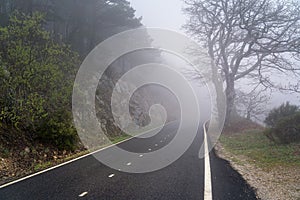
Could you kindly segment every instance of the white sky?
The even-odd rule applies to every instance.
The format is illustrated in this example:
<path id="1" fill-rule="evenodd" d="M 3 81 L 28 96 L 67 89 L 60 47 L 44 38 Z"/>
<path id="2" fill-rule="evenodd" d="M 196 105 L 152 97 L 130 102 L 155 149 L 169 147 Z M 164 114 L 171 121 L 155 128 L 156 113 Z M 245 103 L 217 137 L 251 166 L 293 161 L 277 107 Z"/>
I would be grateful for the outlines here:
<path id="1" fill-rule="evenodd" d="M 129 0 L 132 6 L 136 11 L 136 17 L 142 17 L 142 23 L 147 27 L 156 27 L 169 29 L 183 33 L 185 32 L 180 28 L 184 25 L 187 19 L 182 11 L 184 4 L 182 0 Z M 272 95 L 272 99 L 269 107 L 277 106 L 286 101 L 290 101 L 292 103 L 300 105 L 299 93 L 298 95 L 292 94 L 286 94 L 276 93 Z"/>
<path id="2" fill-rule="evenodd" d="M 136 10 L 136 14 L 138 17 L 142 16 L 143 18 L 142 22 L 145 26 L 150 27 L 156 27 L 169 29 L 182 32 L 181 27 L 185 23 L 186 19 L 182 12 L 182 8 L 184 4 L 182 0 L 129 0 L 129 2 L 131 2 L 132 7 Z"/>

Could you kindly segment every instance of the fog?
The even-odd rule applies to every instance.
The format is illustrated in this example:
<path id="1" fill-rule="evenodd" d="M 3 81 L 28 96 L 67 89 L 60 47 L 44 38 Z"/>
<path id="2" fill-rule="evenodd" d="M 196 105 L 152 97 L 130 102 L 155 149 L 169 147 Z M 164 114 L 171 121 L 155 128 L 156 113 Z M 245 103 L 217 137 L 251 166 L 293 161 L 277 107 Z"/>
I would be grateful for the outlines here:
<path id="1" fill-rule="evenodd" d="M 157 27 L 169 29 L 183 33 L 186 33 L 182 28 L 186 21 L 187 21 L 187 17 L 183 14 L 182 9 L 184 6 L 184 2 L 181 0 L 153 0 L 149 1 L 143 0 L 130 0 L 132 6 L 136 11 L 136 16 L 142 17 L 142 23 L 147 27 Z M 273 91 L 268 93 L 272 94 L 271 95 L 270 102 L 266 110 L 272 109 L 272 108 L 277 106 L 287 101 L 300 106 L 300 95 L 298 94 L 282 93 L 277 91 Z M 238 83 L 237 88 L 241 88 L 242 90 L 249 91 L 251 87 L 248 85 L 249 81 L 245 80 Z M 287 82 L 289 81 L 288 77 L 283 79 L 282 78 L 277 78 L 278 82 L 286 81 Z"/>

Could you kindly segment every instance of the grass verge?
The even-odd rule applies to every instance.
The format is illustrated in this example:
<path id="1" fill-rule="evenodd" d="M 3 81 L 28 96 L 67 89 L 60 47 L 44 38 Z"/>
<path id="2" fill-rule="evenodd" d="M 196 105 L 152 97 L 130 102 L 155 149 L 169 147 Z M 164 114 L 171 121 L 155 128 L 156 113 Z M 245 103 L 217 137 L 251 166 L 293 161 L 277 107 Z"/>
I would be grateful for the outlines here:
<path id="1" fill-rule="evenodd" d="M 219 142 L 215 148 L 218 156 L 229 161 L 232 167 L 240 173 L 244 178 L 256 191 L 259 200 L 277 200 L 281 199 L 290 200 L 300 200 L 300 144 L 280 145 L 270 141 L 264 134 L 262 129 L 258 130 L 245 129 L 242 131 L 238 131 L 237 133 L 229 132 L 221 136 Z"/>
<path id="2" fill-rule="evenodd" d="M 221 135 L 220 141 L 223 147 L 232 154 L 237 155 L 245 156 L 250 163 L 255 165 L 265 170 L 270 170 L 275 167 L 279 166 L 284 167 L 300 167 L 300 144 L 279 145 L 272 142 L 263 134 L 261 130 L 251 130 L 239 134 L 237 133 L 229 135 Z"/>

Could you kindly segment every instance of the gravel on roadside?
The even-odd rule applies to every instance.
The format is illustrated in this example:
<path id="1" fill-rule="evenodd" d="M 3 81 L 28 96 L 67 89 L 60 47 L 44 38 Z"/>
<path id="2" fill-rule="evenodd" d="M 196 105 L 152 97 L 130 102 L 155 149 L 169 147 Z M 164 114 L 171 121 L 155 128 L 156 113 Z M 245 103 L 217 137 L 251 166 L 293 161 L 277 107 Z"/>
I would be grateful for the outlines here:
<path id="1" fill-rule="evenodd" d="M 276 167 L 269 171 L 265 171 L 249 162 L 246 157 L 239 155 L 234 155 L 226 150 L 219 142 L 215 148 L 216 153 L 219 157 L 229 161 L 233 168 L 238 171 L 251 186 L 256 189 L 257 196 L 262 200 L 300 200 L 300 173 L 299 168 L 288 168 Z"/>

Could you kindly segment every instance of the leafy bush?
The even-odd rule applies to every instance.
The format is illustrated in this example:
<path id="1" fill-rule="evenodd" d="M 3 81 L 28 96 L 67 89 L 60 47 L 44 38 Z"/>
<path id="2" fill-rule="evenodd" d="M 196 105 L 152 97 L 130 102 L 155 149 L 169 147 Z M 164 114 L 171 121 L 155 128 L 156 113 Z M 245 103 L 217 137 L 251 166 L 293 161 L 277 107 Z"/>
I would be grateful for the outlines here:
<path id="1" fill-rule="evenodd" d="M 286 117 L 291 116 L 297 113 L 299 110 L 298 106 L 288 104 L 290 103 L 288 102 L 286 103 L 281 105 L 281 106 L 270 111 L 269 115 L 266 117 L 265 122 L 268 127 L 275 127 L 280 120 Z"/>
<path id="2" fill-rule="evenodd" d="M 5 27 L 0 27 L 0 121 L 25 132 L 27 138 L 34 139 L 38 138 L 47 142 L 56 144 L 63 148 L 72 148 L 76 139 L 71 121 L 71 101 L 72 89 L 75 76 L 79 63 L 79 59 L 77 53 L 71 51 L 70 47 L 62 43 L 55 42 L 51 37 L 50 33 L 43 29 L 44 17 L 41 13 L 34 13 L 31 15 L 27 15 L 17 12 L 11 16 L 9 25 Z"/>
<path id="3" fill-rule="evenodd" d="M 266 132 L 267 137 L 273 141 L 278 143 L 287 144 L 295 142 L 300 142 L 300 112 L 299 112 L 295 114 L 294 115 L 283 118 L 280 120 L 278 122 L 275 127 L 268 129 Z"/>
<path id="4" fill-rule="evenodd" d="M 74 150 L 76 142 L 77 142 L 77 134 L 76 130 L 72 124 L 71 121 L 71 113 L 62 110 L 56 113 L 52 113 L 52 116 L 50 117 L 42 123 L 40 127 L 37 131 L 37 139 L 39 139 L 44 142 L 50 143 L 54 145 L 60 149 L 69 149 Z"/>

